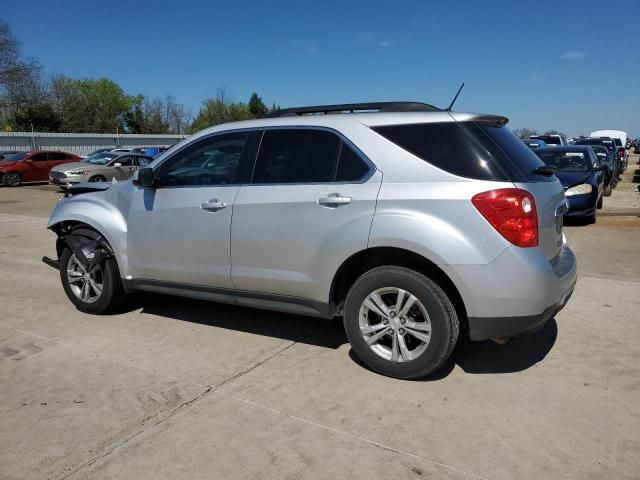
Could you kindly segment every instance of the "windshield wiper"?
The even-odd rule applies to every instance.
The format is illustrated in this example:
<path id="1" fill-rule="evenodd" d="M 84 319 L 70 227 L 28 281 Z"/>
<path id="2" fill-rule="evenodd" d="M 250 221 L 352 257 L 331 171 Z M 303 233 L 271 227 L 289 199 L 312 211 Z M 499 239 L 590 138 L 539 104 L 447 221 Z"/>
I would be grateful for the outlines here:
<path id="1" fill-rule="evenodd" d="M 559 170 L 555 167 L 545 165 L 543 166 L 539 166 L 532 170 L 532 173 L 546 176 L 550 176 L 555 174 L 555 173 Z"/>

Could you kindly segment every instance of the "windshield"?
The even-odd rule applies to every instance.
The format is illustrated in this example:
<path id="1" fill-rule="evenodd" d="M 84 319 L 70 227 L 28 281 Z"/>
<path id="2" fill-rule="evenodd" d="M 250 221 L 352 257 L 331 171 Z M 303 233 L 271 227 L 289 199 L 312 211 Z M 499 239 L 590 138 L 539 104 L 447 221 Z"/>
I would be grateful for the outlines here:
<path id="1" fill-rule="evenodd" d="M 92 165 L 106 165 L 118 155 L 110 153 L 99 153 L 92 156 L 86 158 L 81 161 L 84 163 L 88 163 Z"/>
<path id="2" fill-rule="evenodd" d="M 584 172 L 589 171 L 589 162 L 584 152 L 543 152 L 537 151 L 536 153 L 545 164 L 562 172 Z"/>
<path id="3" fill-rule="evenodd" d="M 5 160 L 12 161 L 16 161 L 21 160 L 25 158 L 29 155 L 29 152 L 20 152 L 6 157 Z"/>

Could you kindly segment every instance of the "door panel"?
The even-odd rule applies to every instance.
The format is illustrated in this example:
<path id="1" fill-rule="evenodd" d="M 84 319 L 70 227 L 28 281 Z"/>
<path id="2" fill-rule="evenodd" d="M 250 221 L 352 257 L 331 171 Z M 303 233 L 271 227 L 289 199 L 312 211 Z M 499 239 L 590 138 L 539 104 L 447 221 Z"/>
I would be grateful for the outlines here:
<path id="1" fill-rule="evenodd" d="M 341 263 L 352 254 L 366 248 L 382 176 L 377 170 L 366 183 L 358 184 L 250 185 L 241 187 L 235 200 L 231 236 L 231 258 L 233 283 L 238 290 L 302 297 L 322 302 L 328 302 L 329 289 L 333 275 Z"/>
<path id="2" fill-rule="evenodd" d="M 24 181 L 48 181 L 48 174 L 51 167 L 48 158 L 47 153 L 38 153 L 30 157 L 31 162 L 23 162 L 24 167 L 21 174 Z"/>
<path id="3" fill-rule="evenodd" d="M 136 279 L 156 280 L 186 284 L 231 289 L 230 232 L 233 203 L 238 190 L 238 176 L 252 147 L 246 147 L 250 132 L 215 135 L 197 140 L 171 155 L 153 171 L 158 188 L 140 188 L 136 191 L 134 200 L 129 213 L 128 252 L 132 276 Z"/>
<path id="4" fill-rule="evenodd" d="M 238 190 L 238 186 L 137 189 L 129 215 L 128 252 L 131 273 L 135 279 L 147 279 L 223 288 L 231 288 L 229 236 L 233 200 Z M 211 200 L 217 200 L 225 203 L 228 207 L 213 211 L 203 210 L 200 205 Z"/>

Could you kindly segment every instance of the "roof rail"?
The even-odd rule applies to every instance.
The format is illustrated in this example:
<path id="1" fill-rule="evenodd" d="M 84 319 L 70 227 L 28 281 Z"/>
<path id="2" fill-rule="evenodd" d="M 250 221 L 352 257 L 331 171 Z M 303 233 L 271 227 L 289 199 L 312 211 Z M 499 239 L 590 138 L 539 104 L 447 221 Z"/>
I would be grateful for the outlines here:
<path id="1" fill-rule="evenodd" d="M 292 116 L 298 116 L 316 114 L 343 113 L 352 113 L 365 111 L 382 112 L 410 112 L 415 111 L 426 112 L 441 111 L 441 109 L 428 104 L 417 102 L 372 102 L 368 103 L 358 103 L 314 106 L 291 108 L 282 109 L 272 112 L 266 116 L 270 118 Z"/>

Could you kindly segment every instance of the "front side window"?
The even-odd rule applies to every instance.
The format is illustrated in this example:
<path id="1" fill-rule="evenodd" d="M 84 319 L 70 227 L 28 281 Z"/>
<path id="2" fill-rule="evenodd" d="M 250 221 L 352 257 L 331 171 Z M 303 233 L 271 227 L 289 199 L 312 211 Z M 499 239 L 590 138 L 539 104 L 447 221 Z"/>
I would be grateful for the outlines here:
<path id="1" fill-rule="evenodd" d="M 150 157 L 140 156 L 141 157 L 137 157 L 137 164 L 141 167 L 145 167 L 150 164 L 153 160 L 154 159 Z"/>
<path id="2" fill-rule="evenodd" d="M 110 166 L 114 166 L 116 162 L 117 163 L 118 163 L 122 166 L 132 166 L 133 164 L 133 160 L 131 156 L 125 156 L 121 157 L 118 157 L 114 159 L 110 165 Z"/>
<path id="3" fill-rule="evenodd" d="M 321 183 L 334 181 L 336 164 L 341 140 L 333 133 L 321 130 L 306 129 L 278 129 L 265 131 L 261 144 L 253 175 L 253 183 L 262 184 L 289 183 Z"/>
<path id="4" fill-rule="evenodd" d="M 236 182 L 240 160 L 245 149 L 250 134 L 246 132 L 216 135 L 197 141 L 172 156 L 162 163 L 157 179 L 159 186 L 207 186 L 231 184 Z"/>

